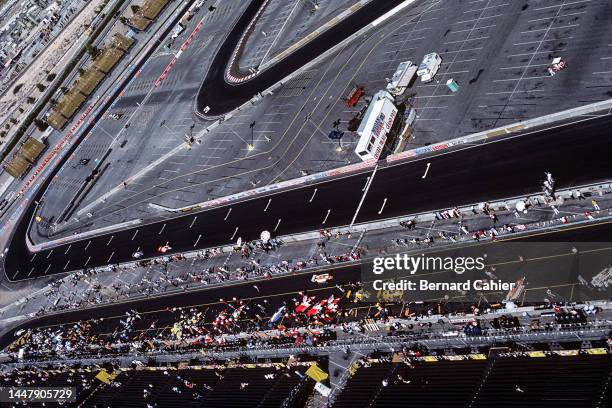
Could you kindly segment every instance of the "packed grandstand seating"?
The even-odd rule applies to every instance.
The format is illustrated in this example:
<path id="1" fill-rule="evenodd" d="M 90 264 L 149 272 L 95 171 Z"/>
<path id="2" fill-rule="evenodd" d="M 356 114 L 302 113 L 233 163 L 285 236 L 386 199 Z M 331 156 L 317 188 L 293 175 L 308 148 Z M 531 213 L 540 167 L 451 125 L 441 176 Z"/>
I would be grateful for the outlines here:
<path id="1" fill-rule="evenodd" d="M 480 360 L 440 361 L 436 360 L 405 363 L 380 362 L 358 369 L 336 401 L 333 407 L 364 407 L 368 406 L 380 408 L 397 406 L 397 401 L 411 401 L 409 406 L 420 407 L 599 407 L 610 406 L 610 392 L 609 385 L 612 366 L 608 355 L 592 355 L 525 357 L 512 355 Z"/>
<path id="2" fill-rule="evenodd" d="M 339 396 L 333 402 L 332 407 L 395 407 L 398 401 L 409 401 L 412 407 L 608 407 L 612 399 L 610 381 L 612 362 L 608 354 L 594 349 L 556 353 L 495 352 L 492 348 L 488 355 L 477 353 L 462 355 L 424 355 L 420 353 L 374 353 L 370 357 L 357 360 L 349 369 L 352 374 Z M 327 359 L 300 362 L 296 358 L 271 362 L 233 362 L 190 365 L 194 361 L 164 365 L 138 363 L 126 368 L 106 366 L 78 366 L 46 369 L 33 367 L 0 375 L 0 386 L 70 386 L 77 388 L 77 400 L 63 406 L 86 407 L 221 407 L 302 407 L 307 405 L 316 382 L 307 375 L 307 369 L 314 363 L 337 376 Z M 109 375 L 105 377 L 98 375 L 102 371 Z M 28 404 L 33 407 L 42 404 Z"/>
<path id="3" fill-rule="evenodd" d="M 5 367 L 0 372 L 0 386 L 76 386 L 78 399 L 63 406 L 105 407 L 298 407 L 311 406 L 358 407 L 395 407 L 399 397 L 417 407 L 523 407 L 527 401 L 550 407 L 604 407 L 609 402 L 611 362 L 609 351 L 612 321 L 608 310 L 593 304 L 542 304 L 517 310 L 481 303 L 369 302 L 358 282 L 341 285 L 329 285 L 288 295 L 264 295 L 254 288 L 258 296 L 222 299 L 202 306 L 171 307 L 142 311 L 127 308 L 125 313 L 109 317 L 90 316 L 85 320 L 16 329 L 3 337 Z M 316 359 L 319 372 L 313 374 L 308 366 Z M 317 395 L 319 404 L 308 405 Z"/>
<path id="4" fill-rule="evenodd" d="M 44 370 L 31 368 L 0 376 L 0 386 L 56 386 L 77 387 L 77 400 L 67 406 L 100 407 L 198 407 L 250 407 L 254 406 L 272 408 L 295 405 L 314 384 L 304 375 L 308 365 L 300 364 L 289 367 L 286 363 L 251 364 L 240 364 L 231 368 L 221 365 L 193 366 L 178 368 L 177 366 L 147 367 L 136 365 L 126 369 L 82 367 Z M 98 375 L 102 370 L 110 375 L 105 378 Z"/>

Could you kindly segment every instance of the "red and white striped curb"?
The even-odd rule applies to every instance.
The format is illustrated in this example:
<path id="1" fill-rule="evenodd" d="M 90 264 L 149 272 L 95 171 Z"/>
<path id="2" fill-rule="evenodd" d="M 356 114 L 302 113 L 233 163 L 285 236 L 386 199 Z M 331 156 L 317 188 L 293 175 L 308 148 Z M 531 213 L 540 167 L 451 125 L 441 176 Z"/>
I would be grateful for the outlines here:
<path id="1" fill-rule="evenodd" d="M 237 77 L 231 74 L 231 71 L 235 63 L 240 49 L 243 44 L 250 34 L 254 24 L 258 21 L 261 15 L 266 8 L 270 0 L 265 0 L 260 8 L 243 33 L 241 38 L 237 44 L 233 52 L 226 70 L 226 80 L 231 83 L 240 83 L 245 82 L 257 75 L 257 72 L 251 72 L 249 75 Z"/>
<path id="2" fill-rule="evenodd" d="M 154 84 L 155 87 L 159 87 L 164 79 L 172 68 L 176 63 L 178 59 L 181 55 L 187 48 L 201 28 L 204 18 L 202 18 L 198 23 L 192 32 L 187 39 L 181 46 L 179 50 L 174 57 L 167 66 L 159 77 Z"/>

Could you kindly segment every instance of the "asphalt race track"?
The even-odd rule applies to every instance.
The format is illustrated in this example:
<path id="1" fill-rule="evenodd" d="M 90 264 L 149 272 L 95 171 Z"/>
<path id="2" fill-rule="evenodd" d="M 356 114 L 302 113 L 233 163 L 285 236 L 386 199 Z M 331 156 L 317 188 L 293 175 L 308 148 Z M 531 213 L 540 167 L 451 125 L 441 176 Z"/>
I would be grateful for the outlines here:
<path id="1" fill-rule="evenodd" d="M 358 216 L 358 223 L 436 209 L 539 192 L 545 171 L 552 171 L 560 189 L 608 179 L 610 174 L 609 153 L 612 149 L 612 140 L 608 130 L 612 123 L 612 115 L 573 124 L 427 158 L 378 170 Z M 278 193 L 161 222 L 149 224 L 64 245 L 32 254 L 25 245 L 26 230 L 34 209 L 32 205 L 14 232 L 5 263 L 7 277 L 13 280 L 131 260 L 131 254 L 140 248 L 146 257 L 154 257 L 158 246 L 169 242 L 173 253 L 228 244 L 238 227 L 234 240 L 240 237 L 247 240 L 257 239 L 263 230 L 273 231 L 277 224 L 276 236 L 350 224 L 362 195 L 368 172 Z M 422 179 L 427 162 L 432 163 L 427 178 Z M 386 197 L 385 210 L 378 214 Z M 316 187 L 317 191 L 314 199 L 309 203 Z"/>
<path id="2" fill-rule="evenodd" d="M 266 89 L 351 35 L 402 2 L 401 0 L 375 0 L 368 4 L 348 18 L 342 21 L 293 53 L 281 62 L 267 69 L 252 79 L 240 84 L 229 84 L 225 79 L 225 71 L 232 54 L 240 39 L 243 32 L 262 4 L 264 0 L 254 0 L 245 11 L 226 39 L 217 53 L 198 93 L 197 100 L 197 109 L 201 114 L 206 106 L 210 106 L 210 111 L 205 115 L 216 116 L 231 111 L 250 99 L 255 95 Z"/>
<path id="3" fill-rule="evenodd" d="M 235 297 L 239 299 L 255 299 L 273 296 L 277 303 L 295 297 L 297 292 L 308 290 L 311 294 L 321 297 L 328 296 L 327 292 L 333 291 L 337 295 L 341 295 L 334 285 L 347 285 L 361 280 L 360 266 L 332 265 L 329 271 L 333 276 L 333 281 L 325 285 L 321 285 L 311 282 L 312 272 L 308 272 L 266 280 L 257 281 L 258 291 L 253 286 L 253 282 L 245 282 L 229 286 L 215 287 L 164 296 L 159 296 L 104 306 L 58 313 L 33 319 L 13 328 L 0 338 L 0 347 L 4 348 L 14 340 L 13 332 L 22 329 L 72 322 L 102 317 L 106 320 L 113 317 L 124 317 L 126 311 L 134 309 L 141 313 L 154 312 L 161 318 L 161 312 L 168 308 L 218 304 L 221 298 Z M 580 241 L 587 242 L 598 242 L 603 241 L 602 237 L 612 237 L 612 223 L 593 225 L 552 232 L 545 235 L 537 234 L 521 238 L 517 241 L 570 242 Z M 539 278 L 535 277 L 530 281 L 531 286 L 538 286 L 539 283 L 546 284 L 550 277 L 543 276 Z"/>

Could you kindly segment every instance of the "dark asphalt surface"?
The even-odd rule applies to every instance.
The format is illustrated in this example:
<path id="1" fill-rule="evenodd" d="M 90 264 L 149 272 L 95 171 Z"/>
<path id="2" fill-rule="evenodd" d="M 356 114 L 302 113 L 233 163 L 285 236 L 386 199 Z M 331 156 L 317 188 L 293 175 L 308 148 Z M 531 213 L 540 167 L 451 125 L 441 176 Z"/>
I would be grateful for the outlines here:
<path id="1" fill-rule="evenodd" d="M 210 106 L 210 111 L 205 115 L 216 116 L 231 111 L 307 63 L 335 45 L 367 25 L 402 2 L 402 0 L 377 0 L 373 1 L 348 18 L 342 21 L 306 45 L 297 50 L 281 62 L 264 71 L 254 78 L 241 84 L 235 85 L 227 83 L 225 79 L 225 70 L 233 52 L 241 38 L 245 28 L 253 18 L 264 0 L 253 0 L 238 21 L 217 53 L 197 96 L 197 109 L 201 114 L 206 106 Z"/>
<path id="2" fill-rule="evenodd" d="M 612 122 L 612 117 L 608 116 L 471 148 L 431 157 L 424 161 L 417 161 L 379 169 L 360 211 L 357 223 L 470 203 L 539 192 L 545 171 L 552 171 L 560 189 L 609 179 L 612 142 L 608 129 Z M 157 256 L 156 248 L 168 241 L 173 251 L 180 252 L 194 249 L 194 244 L 201 234 L 196 248 L 205 248 L 229 243 L 237 227 L 235 238 L 241 237 L 247 240 L 257 239 L 263 229 L 272 231 L 281 219 L 275 235 L 283 235 L 349 224 L 357 208 L 368 173 L 329 181 L 316 185 L 317 192 L 313 202 L 309 202 L 315 187 L 308 186 L 169 220 L 113 233 L 39 252 L 35 256 L 28 251 L 24 238 L 33 207 L 28 211 L 20 225 L 15 231 L 5 263 L 8 278 L 17 280 L 40 275 L 63 272 L 68 262 L 67 270 L 104 265 L 131 260 L 131 254 L 139 247 L 146 257 Z M 429 161 L 431 166 L 426 179 L 421 178 Z M 384 198 L 388 198 L 384 210 L 379 214 Z M 330 210 L 326 224 L 321 224 Z"/>
<path id="3" fill-rule="evenodd" d="M 0 338 L 0 350 L 14 340 L 13 333 L 20 329 L 74 322 L 87 319 L 104 317 L 106 321 L 102 327 L 110 332 L 118 321 L 112 317 L 122 318 L 128 310 L 134 309 L 142 313 L 154 314 L 162 323 L 167 324 L 172 317 L 166 308 L 199 306 L 203 309 L 210 308 L 209 312 L 224 305 L 219 304 L 220 299 L 250 299 L 255 302 L 261 302 L 261 298 L 271 296 L 269 310 L 275 311 L 283 301 L 289 301 L 297 296 L 295 292 L 306 291 L 319 298 L 328 297 L 332 292 L 337 296 L 343 295 L 334 285 L 345 285 L 361 281 L 361 266 L 331 266 L 329 272 L 333 277 L 333 281 L 322 285 L 311 282 L 312 273 L 305 273 L 256 282 L 259 290 L 253 287 L 253 281 L 229 286 L 211 288 L 133 301 L 90 309 L 70 311 L 32 319 L 14 328 Z M 526 236 L 518 240 L 509 241 L 513 246 L 515 242 L 544 242 L 548 243 L 561 242 L 601 242 L 612 237 L 612 222 L 557 231 L 543 235 Z M 551 285 L 559 283 L 567 283 L 566 276 L 533 276 L 529 278 L 530 286 Z M 456 249 L 437 251 L 435 256 L 446 256 L 442 254 L 456 251 Z M 545 247 L 547 254 L 558 250 L 553 247 Z M 486 243 L 476 248 L 485 248 L 490 244 Z"/>

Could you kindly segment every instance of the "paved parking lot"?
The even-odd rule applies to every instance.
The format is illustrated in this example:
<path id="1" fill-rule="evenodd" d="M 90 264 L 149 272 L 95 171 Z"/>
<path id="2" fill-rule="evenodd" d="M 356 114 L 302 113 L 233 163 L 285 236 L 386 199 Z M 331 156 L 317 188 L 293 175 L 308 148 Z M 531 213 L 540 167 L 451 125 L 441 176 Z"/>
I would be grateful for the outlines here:
<path id="1" fill-rule="evenodd" d="M 201 16 L 197 17 L 169 49 L 161 48 L 112 109 L 123 114 L 121 120 L 104 119 L 66 167 L 51 193 L 62 207 L 70 194 L 58 187 L 67 185 L 74 191 L 87 174 L 86 169 L 71 168 L 82 157 L 92 158 L 88 171 L 111 140 L 127 139 L 125 146 L 113 150 L 110 167 L 83 201 L 82 206 L 93 202 L 106 192 L 183 143 L 186 135 L 195 136 L 201 143 L 181 149 L 93 209 L 93 217 L 70 227 L 80 229 L 87 223 L 98 226 L 157 214 L 148 203 L 179 207 L 306 174 L 359 162 L 353 150 L 357 137 L 349 131 L 339 142 L 327 139 L 334 122 L 339 120 L 341 130 L 364 105 L 367 98 L 383 87 L 401 61 L 410 60 L 419 63 L 425 53 L 437 51 L 444 61 L 434 82 L 427 84 L 417 83 L 405 93 L 406 101 L 414 105 L 418 113 L 414 136 L 406 147 L 412 148 L 609 98 L 612 94 L 612 3 L 593 0 L 512 0 L 423 1 L 395 15 L 388 23 L 353 42 L 285 84 L 282 89 L 250 108 L 241 111 L 209 132 L 202 131 L 208 124 L 192 114 L 193 98 L 226 26 L 241 10 L 233 4 L 221 3 L 159 88 L 148 94 L 156 80 Z M 367 95 L 355 108 L 346 108 L 344 98 L 355 84 L 364 85 Z M 551 78 L 546 68 L 557 55 L 568 62 L 568 68 Z M 461 86 L 457 93 L 452 93 L 445 84 L 451 77 Z M 250 58 L 260 58 L 262 49 L 252 48 Z M 46 209 L 50 217 L 57 212 L 58 205 Z M 129 117 L 130 127 L 117 139 Z"/>
<path id="2" fill-rule="evenodd" d="M 448 139 L 565 109 L 609 98 L 612 94 L 611 73 L 612 62 L 609 42 L 611 3 L 590 0 L 564 1 L 553 0 L 531 1 L 478 0 L 458 2 L 438 2 L 423 18 L 405 23 L 392 36 L 395 40 L 384 43 L 381 58 L 366 68 L 367 74 L 357 78 L 361 82 L 382 87 L 399 62 L 406 60 L 419 61 L 426 52 L 437 51 L 444 61 L 434 83 L 427 84 L 417 83 L 412 92 L 416 94 L 408 100 L 417 108 L 419 116 L 412 146 Z M 558 56 L 564 58 L 570 67 L 554 77 L 549 76 L 547 69 L 553 58 Z M 460 89 L 455 95 L 444 84 L 451 77 L 458 82 Z"/>
<path id="3" fill-rule="evenodd" d="M 283 51 L 298 40 L 311 32 L 324 22 L 343 11 L 356 2 L 352 0 L 304 0 L 292 2 L 288 2 L 281 0 L 270 0 L 265 10 L 262 14 L 254 28 L 252 35 L 247 40 L 243 57 L 240 62 L 240 67 L 246 70 L 250 67 L 256 68 L 267 61 L 276 53 Z"/>

